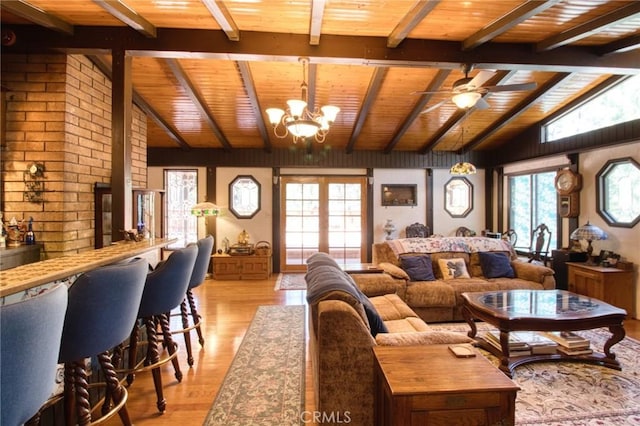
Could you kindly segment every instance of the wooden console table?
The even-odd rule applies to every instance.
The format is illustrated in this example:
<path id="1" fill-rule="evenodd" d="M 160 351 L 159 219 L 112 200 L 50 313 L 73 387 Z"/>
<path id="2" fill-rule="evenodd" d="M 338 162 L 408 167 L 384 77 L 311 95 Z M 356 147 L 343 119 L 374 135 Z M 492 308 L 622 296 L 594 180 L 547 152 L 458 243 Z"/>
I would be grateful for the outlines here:
<path id="1" fill-rule="evenodd" d="M 568 272 L 568 290 L 574 293 L 580 294 L 601 300 L 607 303 L 626 310 L 628 318 L 635 317 L 635 293 L 632 270 L 624 270 L 613 267 L 604 267 L 596 265 L 588 265 L 584 263 L 571 262 L 567 262 Z"/>
<path id="2" fill-rule="evenodd" d="M 268 279 L 272 272 L 272 268 L 271 255 L 220 255 L 216 254 L 211 256 L 213 268 L 213 278 L 219 280 L 232 280 L 255 279 Z"/>
<path id="3" fill-rule="evenodd" d="M 383 346 L 374 347 L 376 391 L 376 411 L 375 416 L 377 425 L 394 425 L 459 424 L 461 419 L 465 419 L 466 424 L 483 425 L 513 425 L 515 421 L 515 398 L 519 387 L 478 352 L 474 358 L 456 358 L 450 351 L 447 344 L 403 347 Z"/>

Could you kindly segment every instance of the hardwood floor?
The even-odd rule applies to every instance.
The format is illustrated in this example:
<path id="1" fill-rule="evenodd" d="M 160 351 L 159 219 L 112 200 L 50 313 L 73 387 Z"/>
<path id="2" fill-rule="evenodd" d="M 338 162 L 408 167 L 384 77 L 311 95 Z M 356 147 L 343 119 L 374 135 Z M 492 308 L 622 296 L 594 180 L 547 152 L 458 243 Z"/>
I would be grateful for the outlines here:
<path id="1" fill-rule="evenodd" d="M 297 305 L 306 304 L 305 291 L 273 291 L 277 273 L 268 280 L 254 281 L 224 281 L 208 280 L 194 291 L 198 306 L 203 318 L 203 331 L 205 335 L 205 346 L 200 348 L 195 332 L 191 332 L 195 362 L 193 368 L 188 368 L 182 335 L 175 335 L 180 348 L 179 359 L 184 376 L 181 384 L 176 381 L 170 364 L 163 367 L 163 374 L 164 391 L 167 404 L 166 412 L 161 415 L 157 412 L 155 393 L 150 372 L 139 374 L 129 390 L 128 408 L 132 421 L 136 426 L 153 425 L 178 425 L 182 426 L 201 425 L 204 420 L 228 369 L 258 306 L 278 304 L 287 305 Z M 307 410 L 313 410 L 313 387 L 309 356 L 307 356 L 306 392 Z M 628 336 L 640 339 L 640 321 L 636 320 L 625 321 L 625 327 Z M 110 425 L 122 424 L 116 415 L 105 424 Z"/>

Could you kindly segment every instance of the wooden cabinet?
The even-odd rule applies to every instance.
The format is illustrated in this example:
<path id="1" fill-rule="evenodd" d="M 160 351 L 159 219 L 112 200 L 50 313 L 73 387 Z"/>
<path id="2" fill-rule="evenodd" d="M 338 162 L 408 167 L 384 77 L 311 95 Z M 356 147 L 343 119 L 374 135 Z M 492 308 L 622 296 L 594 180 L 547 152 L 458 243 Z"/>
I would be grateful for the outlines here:
<path id="1" fill-rule="evenodd" d="M 6 247 L 0 248 L 0 270 L 10 269 L 15 267 L 40 261 L 41 255 L 41 250 L 44 248 L 42 244 L 38 243 L 33 245 L 22 245 L 14 247 Z"/>
<path id="2" fill-rule="evenodd" d="M 635 290 L 633 280 L 633 270 L 623 270 L 611 267 L 603 267 L 595 265 L 589 265 L 582 263 L 576 263 L 568 262 L 568 290 L 572 292 L 592 297 L 626 310 L 629 317 L 635 317 Z"/>
<path id="3" fill-rule="evenodd" d="M 382 346 L 374 347 L 376 391 L 375 419 L 377 425 L 438 425 L 461 424 L 461 418 L 469 425 L 513 425 L 515 421 L 515 398 L 519 387 L 478 352 L 476 357 L 468 358 L 456 358 L 450 351 L 447 345 L 429 345 L 404 347 Z"/>
<path id="4" fill-rule="evenodd" d="M 552 250 L 552 268 L 554 271 L 554 275 L 557 289 L 568 290 L 568 272 L 566 262 L 585 262 L 588 256 L 586 252 L 582 252 L 560 249 L 558 250 Z"/>
<path id="5" fill-rule="evenodd" d="M 211 257 L 213 268 L 213 275 L 214 279 L 225 280 L 258 279 L 268 279 L 272 272 L 271 255 L 240 255 L 236 256 L 224 255 L 214 255 Z"/>

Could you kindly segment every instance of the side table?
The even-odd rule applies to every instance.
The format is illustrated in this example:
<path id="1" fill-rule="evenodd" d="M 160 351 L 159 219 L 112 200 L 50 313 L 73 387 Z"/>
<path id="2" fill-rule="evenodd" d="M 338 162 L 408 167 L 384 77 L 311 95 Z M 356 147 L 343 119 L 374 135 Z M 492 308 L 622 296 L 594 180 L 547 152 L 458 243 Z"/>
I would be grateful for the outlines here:
<path id="1" fill-rule="evenodd" d="M 211 256 L 214 279 L 223 280 L 260 279 L 268 279 L 272 272 L 271 255 L 220 255 L 216 254 Z"/>
<path id="2" fill-rule="evenodd" d="M 568 262 L 568 287 L 569 291 L 598 299 L 627 311 L 627 318 L 635 317 L 635 304 L 636 298 L 632 270 L 624 270 L 613 267 L 603 267 L 596 265 L 588 265 L 584 263 L 580 263 Z"/>
<path id="3" fill-rule="evenodd" d="M 396 425 L 459 424 L 460 419 L 465 419 L 465 424 L 484 425 L 513 425 L 515 421 L 515 398 L 519 387 L 495 366 L 474 349 L 476 356 L 471 358 L 457 358 L 452 354 L 447 345 L 427 345 L 403 347 L 381 346 L 374 347 L 376 391 L 375 418 L 378 425 Z"/>

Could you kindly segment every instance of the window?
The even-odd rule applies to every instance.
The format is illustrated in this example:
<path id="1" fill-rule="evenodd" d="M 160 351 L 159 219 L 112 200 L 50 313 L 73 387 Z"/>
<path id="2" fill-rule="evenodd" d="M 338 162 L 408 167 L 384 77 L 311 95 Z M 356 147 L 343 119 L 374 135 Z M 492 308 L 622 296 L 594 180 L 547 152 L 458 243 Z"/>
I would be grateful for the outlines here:
<path id="1" fill-rule="evenodd" d="M 165 179 L 166 201 L 167 205 L 166 212 L 166 220 L 167 238 L 178 240 L 173 244 L 167 248 L 180 248 L 191 242 L 197 241 L 197 217 L 190 213 L 191 207 L 197 204 L 197 170 L 165 170 Z"/>
<path id="2" fill-rule="evenodd" d="M 450 216 L 454 218 L 465 218 L 473 209 L 473 185 L 466 178 L 452 177 L 445 185 L 444 198 L 445 196 L 445 209 Z"/>
<path id="3" fill-rule="evenodd" d="M 239 175 L 229 185 L 229 209 L 238 219 L 247 219 L 251 218 L 258 213 L 261 207 L 261 184 L 250 175 Z"/>
<path id="4" fill-rule="evenodd" d="M 551 232 L 550 248 L 557 248 L 557 195 L 554 187 L 555 171 L 546 172 L 509 177 L 509 227 L 515 230 L 518 236 L 518 247 L 531 247 L 531 232 L 538 226 L 544 222 Z"/>
<path id="5" fill-rule="evenodd" d="M 595 97 L 543 127 L 544 134 L 543 140 L 548 142 L 616 124 L 640 118 L 640 74 L 623 81 L 600 95 Z"/>
<path id="6" fill-rule="evenodd" d="M 609 160 L 597 174 L 597 210 L 601 217 L 611 226 L 626 227 L 634 227 L 640 220 L 640 165 L 631 158 Z"/>

